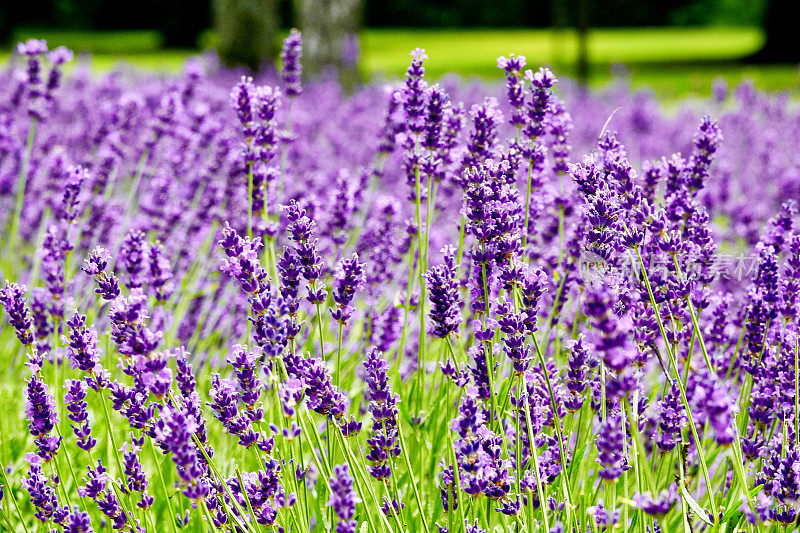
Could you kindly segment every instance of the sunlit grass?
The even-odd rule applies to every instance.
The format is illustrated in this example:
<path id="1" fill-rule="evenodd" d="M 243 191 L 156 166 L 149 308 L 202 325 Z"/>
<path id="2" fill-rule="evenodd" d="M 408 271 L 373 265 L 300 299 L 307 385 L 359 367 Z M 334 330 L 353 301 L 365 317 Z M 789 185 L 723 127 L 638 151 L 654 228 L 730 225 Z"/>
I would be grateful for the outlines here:
<path id="1" fill-rule="evenodd" d="M 689 94 L 708 95 L 715 79 L 721 76 L 732 86 L 749 78 L 757 88 L 765 90 L 794 90 L 799 84 L 797 67 L 790 65 L 753 66 L 735 62 L 759 49 L 763 42 L 763 33 L 757 28 L 716 28 L 632 28 L 591 30 L 589 38 L 590 82 L 594 87 L 606 85 L 623 71 L 634 87 L 650 87 L 661 99 L 675 99 Z M 530 66 L 551 65 L 561 75 L 574 75 L 577 52 L 577 37 L 573 30 L 501 29 L 453 30 L 429 29 L 366 29 L 361 33 L 362 67 L 366 77 L 397 78 L 403 75 L 408 64 L 410 50 L 418 47 L 425 48 L 430 57 L 426 64 L 427 76 L 436 79 L 448 73 L 500 82 L 503 78 L 494 65 L 498 56 L 513 53 L 525 55 Z M 154 32 L 78 32 L 26 30 L 14 34 L 19 38 L 41 35 L 53 46 L 63 44 L 80 51 L 92 50 L 91 65 L 96 73 L 107 72 L 123 64 L 153 72 L 175 73 L 180 71 L 186 59 L 200 52 L 193 50 L 162 50 L 160 37 Z M 10 51 L 0 52 L 0 61 L 7 61 Z"/>

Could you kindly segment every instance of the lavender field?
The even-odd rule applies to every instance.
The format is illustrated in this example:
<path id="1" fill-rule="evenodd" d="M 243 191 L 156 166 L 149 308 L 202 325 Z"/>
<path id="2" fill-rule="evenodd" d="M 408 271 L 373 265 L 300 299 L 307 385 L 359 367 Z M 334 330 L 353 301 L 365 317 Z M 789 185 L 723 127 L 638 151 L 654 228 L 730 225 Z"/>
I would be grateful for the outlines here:
<path id="1" fill-rule="evenodd" d="M 180 76 L 158 77 L 123 69 L 99 76 L 79 66 L 62 75 L 73 53 L 31 39 L 0 72 L 0 268 L 4 319 L 0 335 L 0 530 L 17 532 L 164 531 L 304 532 L 681 532 L 796 531 L 800 496 L 800 317 L 800 226 L 800 108 L 786 96 L 719 84 L 707 99 L 679 102 L 665 110 L 650 94 L 616 86 L 588 92 L 519 55 L 498 58 L 496 84 L 425 79 L 425 51 L 413 50 L 405 77 L 390 85 L 370 83 L 346 95 L 335 81 L 301 82 L 302 37 L 294 31 L 284 43 L 280 70 L 251 79 L 206 60 L 189 60 Z"/>

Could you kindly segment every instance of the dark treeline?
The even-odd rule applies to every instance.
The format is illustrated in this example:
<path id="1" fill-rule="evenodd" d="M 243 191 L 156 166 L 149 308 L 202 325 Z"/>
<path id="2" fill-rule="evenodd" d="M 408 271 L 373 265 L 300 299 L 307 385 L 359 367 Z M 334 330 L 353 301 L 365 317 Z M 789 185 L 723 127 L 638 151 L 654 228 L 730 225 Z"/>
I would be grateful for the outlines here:
<path id="1" fill-rule="evenodd" d="M 658 2 L 645 2 L 637 0 L 363 0 L 362 22 L 369 27 L 519 27 L 577 26 L 583 5 L 587 7 L 590 26 L 653 26 L 675 24 L 705 24 L 722 22 L 759 23 L 758 15 L 763 7 L 763 0 L 744 2 L 737 0 L 662 0 Z M 88 30 L 155 29 L 162 33 L 168 46 L 194 47 L 201 32 L 213 25 L 211 0 L 28 0 L 24 2 L 0 2 L 0 41 L 8 41 L 14 28 L 25 27 L 67 28 Z M 278 26 L 286 28 L 296 25 L 295 0 L 278 0 Z"/>

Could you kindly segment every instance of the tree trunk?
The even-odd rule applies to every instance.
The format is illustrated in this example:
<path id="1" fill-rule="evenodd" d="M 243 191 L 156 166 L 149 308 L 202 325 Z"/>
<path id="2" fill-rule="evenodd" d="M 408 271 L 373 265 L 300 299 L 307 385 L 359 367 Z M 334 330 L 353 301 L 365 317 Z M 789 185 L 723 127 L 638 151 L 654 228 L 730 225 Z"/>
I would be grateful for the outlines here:
<path id="1" fill-rule="evenodd" d="M 213 0 L 215 26 L 219 40 L 218 51 L 221 59 L 227 66 L 244 65 L 255 71 L 266 62 L 273 60 L 277 53 L 276 38 L 278 23 L 277 0 Z"/>
<path id="2" fill-rule="evenodd" d="M 336 71 L 343 86 L 347 89 L 352 88 L 358 80 L 358 70 L 359 48 L 357 33 L 360 25 L 361 17 L 360 0 L 294 0 L 303 38 L 303 72 L 313 75 L 319 74 L 329 69 Z"/>

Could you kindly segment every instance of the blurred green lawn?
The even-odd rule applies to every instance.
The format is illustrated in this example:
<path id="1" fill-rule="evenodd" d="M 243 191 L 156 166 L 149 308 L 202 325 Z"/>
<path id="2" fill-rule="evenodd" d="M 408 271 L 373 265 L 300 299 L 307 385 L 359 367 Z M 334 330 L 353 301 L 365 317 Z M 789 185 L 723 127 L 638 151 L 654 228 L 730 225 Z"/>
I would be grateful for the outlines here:
<path id="1" fill-rule="evenodd" d="M 661 98 L 672 99 L 690 94 L 709 95 L 714 79 L 723 76 L 732 86 L 747 78 L 752 79 L 757 87 L 770 90 L 795 90 L 800 84 L 797 65 L 751 66 L 736 61 L 759 49 L 763 41 L 763 33 L 757 28 L 712 27 L 708 28 L 644 28 L 592 30 L 589 37 L 590 81 L 595 86 L 606 84 L 621 70 L 617 65 L 624 65 L 625 75 L 635 87 L 648 86 Z M 573 31 L 515 29 L 459 30 L 423 29 L 366 29 L 361 33 L 362 67 L 367 76 L 394 78 L 402 76 L 409 61 L 409 51 L 417 47 L 425 48 L 430 58 L 426 63 L 427 74 L 434 79 L 452 71 L 462 76 L 501 81 L 502 77 L 496 66 L 496 57 L 514 52 L 527 56 L 529 66 L 552 65 L 558 73 L 569 75 L 573 72 L 577 50 L 577 38 Z M 160 36 L 155 32 L 80 32 L 21 30 L 15 33 L 15 41 L 35 36 L 46 38 L 51 46 L 64 44 L 78 51 L 85 50 L 92 52 L 92 62 L 96 72 L 108 71 L 121 62 L 152 71 L 174 72 L 179 70 L 187 57 L 199 53 L 192 50 L 163 50 Z M 0 51 L 0 60 L 5 61 L 10 51 Z"/>

